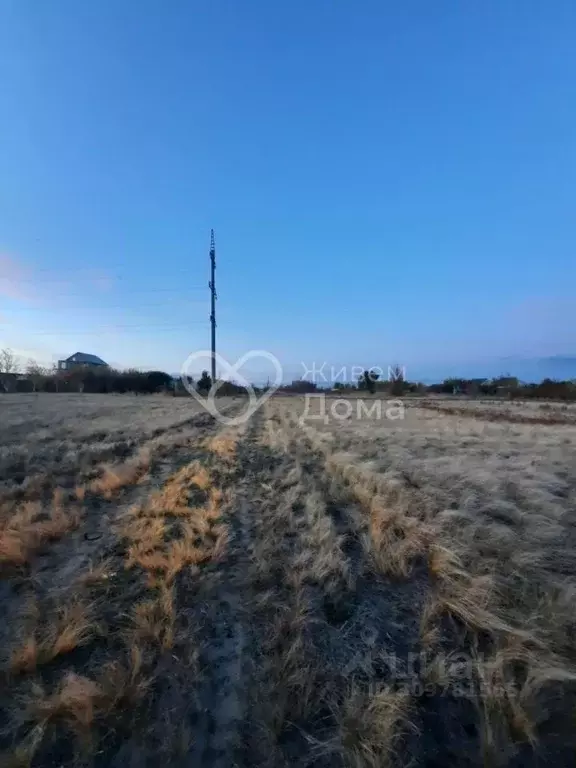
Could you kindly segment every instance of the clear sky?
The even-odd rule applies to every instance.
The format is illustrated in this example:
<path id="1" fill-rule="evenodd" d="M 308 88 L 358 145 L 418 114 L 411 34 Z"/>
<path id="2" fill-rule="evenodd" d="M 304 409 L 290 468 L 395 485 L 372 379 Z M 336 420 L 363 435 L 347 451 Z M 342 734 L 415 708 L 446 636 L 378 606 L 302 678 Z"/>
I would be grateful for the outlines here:
<path id="1" fill-rule="evenodd" d="M 392 2 L 373 0 L 0 0 L 0 344 L 46 361 L 81 350 L 121 366 L 152 366 L 176 372 L 187 355 L 209 344 L 207 291 L 209 231 L 217 231 L 220 350 L 231 359 L 251 349 L 269 349 L 290 369 L 301 361 L 367 365 L 398 361 L 433 374 L 448 366 L 512 355 L 576 354 L 576 215 L 576 4 L 571 0 L 431 0 Z"/>

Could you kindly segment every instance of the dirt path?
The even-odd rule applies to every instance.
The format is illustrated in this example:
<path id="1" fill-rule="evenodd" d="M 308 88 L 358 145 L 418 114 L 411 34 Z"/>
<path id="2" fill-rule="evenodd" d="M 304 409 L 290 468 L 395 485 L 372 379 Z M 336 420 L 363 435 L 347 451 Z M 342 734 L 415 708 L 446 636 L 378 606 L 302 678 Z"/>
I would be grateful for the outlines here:
<path id="1" fill-rule="evenodd" d="M 190 756 L 190 765 L 214 768 L 228 768 L 232 763 L 232 755 L 238 740 L 238 730 L 245 715 L 245 694 L 250 654 L 247 645 L 249 637 L 244 578 L 249 556 L 251 535 L 248 485 L 244 480 L 246 468 L 242 458 L 247 444 L 253 444 L 259 423 L 255 420 L 248 427 L 246 432 L 242 429 L 232 435 L 231 456 L 213 455 L 209 464 L 218 486 L 229 494 L 224 518 L 228 526 L 228 545 L 216 571 L 204 583 L 200 611 L 202 618 L 202 645 L 201 664 L 207 673 L 199 692 L 201 712 L 197 725 L 197 737 Z"/>
<path id="2" fill-rule="evenodd" d="M 234 456 L 227 461 L 208 457 L 207 464 L 218 486 L 230 492 L 224 516 L 230 533 L 226 553 L 215 569 L 203 571 L 201 598 L 194 609 L 199 622 L 200 666 L 204 673 L 199 689 L 200 715 L 194 726 L 195 738 L 187 765 L 220 766 L 345 765 L 347 757 L 346 728 L 370 706 L 369 682 L 393 706 L 388 721 L 390 747 L 401 735 L 405 696 L 386 688 L 392 674 L 384 652 L 404 658 L 418 643 L 418 610 L 422 600 L 420 579 L 396 586 L 367 571 L 360 539 L 359 510 L 345 500 L 342 490 L 325 472 L 320 459 L 298 432 L 293 443 L 284 425 L 279 426 L 280 444 L 276 444 L 264 413 L 257 413 L 235 444 Z M 340 712 L 342 701 L 349 701 L 348 709 Z"/>

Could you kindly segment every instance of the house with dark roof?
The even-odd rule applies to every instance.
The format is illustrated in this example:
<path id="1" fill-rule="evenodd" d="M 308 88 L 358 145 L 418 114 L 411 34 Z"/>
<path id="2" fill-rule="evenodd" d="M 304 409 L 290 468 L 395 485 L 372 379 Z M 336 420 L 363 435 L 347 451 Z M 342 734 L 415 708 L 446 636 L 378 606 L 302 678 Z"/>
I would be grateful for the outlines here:
<path id="1" fill-rule="evenodd" d="M 76 352 L 68 358 L 63 360 L 58 360 L 58 370 L 63 371 L 75 370 L 80 368 L 85 369 L 100 369 L 107 366 L 107 363 L 97 356 L 96 355 L 80 352 Z"/>

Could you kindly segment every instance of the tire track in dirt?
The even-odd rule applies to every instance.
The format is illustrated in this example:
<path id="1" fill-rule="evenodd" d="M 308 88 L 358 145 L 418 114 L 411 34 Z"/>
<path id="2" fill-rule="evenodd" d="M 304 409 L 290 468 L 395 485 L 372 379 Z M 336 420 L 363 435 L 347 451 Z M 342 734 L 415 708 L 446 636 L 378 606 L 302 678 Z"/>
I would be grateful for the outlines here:
<path id="1" fill-rule="evenodd" d="M 254 486 L 250 460 L 260 428 L 260 418 L 256 414 L 249 423 L 233 433 L 234 449 L 232 455 L 221 455 L 217 445 L 210 464 L 218 485 L 230 494 L 225 519 L 229 533 L 228 547 L 205 591 L 201 610 L 203 617 L 203 649 L 201 663 L 207 673 L 199 696 L 202 713 L 195 727 L 196 741 L 190 756 L 190 765 L 214 768 L 227 768 L 233 764 L 233 756 L 238 744 L 240 726 L 245 716 L 246 696 L 246 680 L 250 672 L 250 650 L 249 611 L 246 604 L 245 578 L 248 570 L 252 534 L 250 520 L 252 511 L 251 498 Z"/>
<path id="2" fill-rule="evenodd" d="M 233 456 L 207 455 L 206 464 L 218 487 L 229 492 L 224 519 L 230 534 L 227 550 L 216 566 L 205 567 L 191 614 L 200 626 L 198 637 L 202 678 L 197 691 L 199 714 L 190 724 L 194 742 L 183 765 L 210 767 L 303 765 L 340 766 L 353 764 L 355 750 L 370 749 L 370 740 L 381 740 L 382 765 L 387 765 L 405 730 L 412 695 L 396 690 L 388 658 L 404 661 L 419 648 L 419 621 L 423 599 L 421 577 L 399 582 L 375 574 L 366 559 L 360 537 L 363 512 L 350 501 L 349 495 L 336 478 L 326 473 L 323 461 L 301 431 L 281 423 L 279 438 L 264 434 L 262 413 L 255 414 L 244 435 L 238 435 Z M 350 733 L 351 722 L 369 720 L 368 732 Z M 385 737 L 380 734 L 373 712 L 382 710 Z M 406 750 L 406 763 L 417 754 L 411 749 Z"/>
<path id="3" fill-rule="evenodd" d="M 305 429 L 303 433 L 294 414 L 281 413 L 272 417 L 279 425 L 275 444 L 291 455 L 300 455 L 303 468 L 314 476 L 329 504 L 327 509 L 337 530 L 353 542 L 344 541 L 343 549 L 353 562 L 361 562 L 355 582 L 341 616 L 347 640 L 340 644 L 342 666 L 330 666 L 331 681 L 340 692 L 337 705 L 330 709 L 338 721 L 339 735 L 326 737 L 308 729 L 307 737 L 325 757 L 323 750 L 330 749 L 332 762 L 313 759 L 314 765 L 342 765 L 358 764 L 355 755 L 342 746 L 345 722 L 356 709 L 357 737 L 349 733 L 346 740 L 363 739 L 365 748 L 378 730 L 372 722 L 372 736 L 361 726 L 384 703 L 382 718 L 395 704 L 389 693 L 405 691 L 407 696 L 404 702 L 409 717 L 395 757 L 382 743 L 378 748 L 378 765 L 408 765 L 436 767 L 442 764 L 478 766 L 484 763 L 484 744 L 478 712 L 481 702 L 474 690 L 475 680 L 470 680 L 471 690 L 469 697 L 450 693 L 459 673 L 449 656 L 462 650 L 460 634 L 466 629 L 454 622 L 440 623 L 440 646 L 431 645 L 423 632 L 431 589 L 439 585 L 418 545 L 419 526 L 408 517 L 401 525 L 389 526 L 388 515 L 394 513 L 395 495 L 378 498 L 383 479 L 359 467 L 361 457 L 334 453 L 332 436 Z M 360 700 L 367 685 L 371 692 L 367 707 L 355 704 L 355 696 L 360 690 Z M 304 747 L 292 762 L 304 765 L 311 755 Z M 338 676 L 344 668 L 349 676 L 351 687 L 342 686 Z M 524 744 L 521 759 L 530 758 Z M 325 646 L 325 657 L 330 655 L 329 647 Z M 356 648 L 351 661 L 349 650 Z M 393 670 L 382 669 L 390 663 Z M 386 537 L 380 540 L 380 530 Z M 378 524 L 381 514 L 383 527 Z"/>
<path id="4" fill-rule="evenodd" d="M 529 414 L 515 413 L 511 410 L 489 408 L 485 406 L 476 408 L 454 405 L 442 405 L 420 401 L 409 406 L 411 407 L 435 412 L 442 415 L 454 415 L 458 417 L 498 423 L 568 426 L 575 426 L 570 413 L 541 413 Z"/>
<path id="5" fill-rule="evenodd" d="M 261 414 L 251 437 L 239 446 L 240 463 L 246 484 L 244 524 L 250 549 L 241 577 L 242 609 L 246 617 L 244 648 L 245 714 L 236 740 L 235 766 L 273 766 L 296 765 L 335 766 L 355 764 L 354 748 L 362 749 L 360 730 L 354 735 L 347 732 L 354 718 L 370 720 L 375 701 L 385 711 L 386 743 L 381 745 L 383 766 L 401 734 L 403 718 L 410 704 L 408 695 L 386 688 L 391 676 L 385 654 L 407 655 L 418 643 L 419 583 L 392 584 L 389 580 L 375 578 L 367 569 L 354 509 L 305 439 L 301 430 L 290 430 L 285 423 L 268 420 L 263 426 Z"/>

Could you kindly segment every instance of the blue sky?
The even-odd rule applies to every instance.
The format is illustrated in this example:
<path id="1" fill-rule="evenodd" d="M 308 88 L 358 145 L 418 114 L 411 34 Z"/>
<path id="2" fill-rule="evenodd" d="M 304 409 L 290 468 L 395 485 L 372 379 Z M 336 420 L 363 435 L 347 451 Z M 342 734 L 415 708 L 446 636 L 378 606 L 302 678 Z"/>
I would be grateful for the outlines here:
<path id="1" fill-rule="evenodd" d="M 576 280 L 576 53 L 576 4 L 570 1 L 404 2 L 333 0 L 250 1 L 134 0 L 1 0 L 0 15 L 0 344 L 47 361 L 82 349 L 116 364 L 178 369 L 188 354 L 209 344 L 207 297 L 209 231 L 214 226 L 217 237 L 220 351 L 230 359 L 259 347 L 274 353 L 291 372 L 302 361 L 352 366 L 400 362 L 433 376 L 451 367 L 503 357 L 576 354 L 576 325 L 572 322 Z"/>

